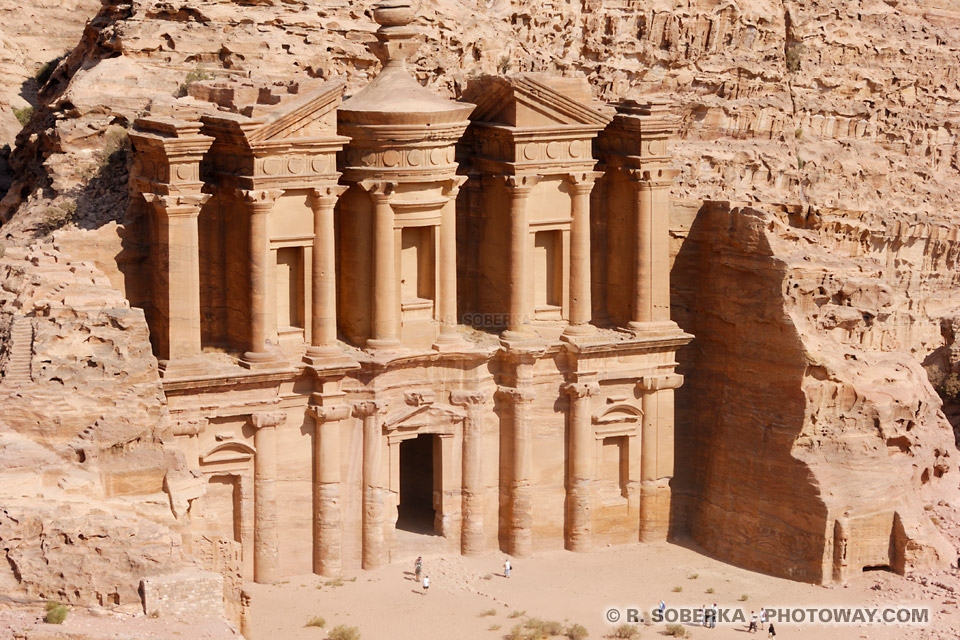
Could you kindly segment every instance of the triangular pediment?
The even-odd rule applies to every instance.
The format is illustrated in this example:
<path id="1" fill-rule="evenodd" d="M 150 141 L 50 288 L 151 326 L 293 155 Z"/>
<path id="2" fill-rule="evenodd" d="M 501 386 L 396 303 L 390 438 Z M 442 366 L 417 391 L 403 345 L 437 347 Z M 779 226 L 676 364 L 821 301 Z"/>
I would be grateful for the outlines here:
<path id="1" fill-rule="evenodd" d="M 311 138 L 336 134 L 336 110 L 341 102 L 346 85 L 341 81 L 327 83 L 301 100 L 293 104 L 289 109 L 270 119 L 258 129 L 247 135 L 250 143 L 297 138 Z"/>
<path id="2" fill-rule="evenodd" d="M 519 75 L 503 78 L 490 78 L 479 82 L 468 97 L 478 105 L 471 117 L 472 121 L 500 124 L 516 127 L 585 126 L 603 127 L 612 119 L 613 111 L 593 101 L 586 80 L 579 78 L 550 78 L 531 75 Z"/>
<path id="3" fill-rule="evenodd" d="M 384 429 L 388 430 L 411 427 L 419 427 L 462 420 L 465 416 L 464 412 L 456 408 L 444 405 L 438 405 L 430 404 L 396 412 L 386 417 L 383 424 Z"/>

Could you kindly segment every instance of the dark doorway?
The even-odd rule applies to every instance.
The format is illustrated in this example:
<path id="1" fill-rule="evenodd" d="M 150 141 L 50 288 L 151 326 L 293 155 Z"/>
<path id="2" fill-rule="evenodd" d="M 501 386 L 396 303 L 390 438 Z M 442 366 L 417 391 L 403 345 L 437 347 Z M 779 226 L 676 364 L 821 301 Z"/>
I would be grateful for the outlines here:
<path id="1" fill-rule="evenodd" d="M 433 501 L 435 482 L 435 449 L 437 445 L 437 437 L 430 435 L 422 435 L 400 443 L 400 485 L 397 528 L 421 534 L 435 534 L 434 524 L 435 512 Z"/>

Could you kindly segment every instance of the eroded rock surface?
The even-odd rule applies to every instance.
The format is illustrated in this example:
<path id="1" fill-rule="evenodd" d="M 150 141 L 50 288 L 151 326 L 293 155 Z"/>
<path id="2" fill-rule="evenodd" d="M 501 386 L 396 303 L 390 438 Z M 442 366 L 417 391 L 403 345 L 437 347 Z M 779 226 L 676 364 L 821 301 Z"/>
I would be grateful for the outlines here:
<path id="1" fill-rule="evenodd" d="M 948 220 L 905 216 L 889 217 L 851 212 L 784 210 L 708 203 L 696 215 L 673 269 L 675 318 L 698 339 L 678 357 L 688 378 L 678 397 L 678 443 L 691 457 L 683 470 L 678 465 L 678 482 L 690 496 L 689 524 L 694 538 L 721 558 L 777 575 L 814 582 L 842 580 L 864 568 L 885 566 L 902 571 L 948 562 L 953 552 L 928 518 L 925 507 L 957 497 L 955 437 L 920 361 L 943 344 L 939 316 L 956 312 L 958 234 Z"/>
<path id="2" fill-rule="evenodd" d="M 80 604 L 138 605 L 141 576 L 166 572 L 184 563 L 183 542 L 164 485 L 165 477 L 188 477 L 181 457 L 163 446 L 162 436 L 170 425 L 142 311 L 131 307 L 92 264 L 69 259 L 49 244 L 28 250 L 9 248 L 0 260 L 0 331 L 4 335 L 0 348 L 0 504 L 0 584 L 5 592 L 17 589 L 29 595 Z"/>

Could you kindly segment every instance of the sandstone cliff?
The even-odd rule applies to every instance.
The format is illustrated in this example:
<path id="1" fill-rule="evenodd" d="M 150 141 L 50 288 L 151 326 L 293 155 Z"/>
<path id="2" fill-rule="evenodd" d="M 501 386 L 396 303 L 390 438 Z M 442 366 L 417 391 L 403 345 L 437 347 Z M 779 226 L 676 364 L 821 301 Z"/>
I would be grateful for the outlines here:
<path id="1" fill-rule="evenodd" d="M 169 423 L 144 316 L 112 288 L 105 276 L 90 264 L 67 258 L 50 244 L 27 250 L 8 247 L 0 261 L 0 368 L 0 530 L 0 590 L 82 604 L 139 605 L 139 578 L 155 573 L 166 572 L 185 563 L 180 534 L 164 485 L 188 476 L 181 456 L 165 449 L 162 440 Z"/>
<path id="2" fill-rule="evenodd" d="M 944 345 L 939 319 L 954 315 L 958 302 L 958 234 L 947 218 L 889 217 L 851 212 L 753 207 L 708 203 L 697 213 L 677 257 L 673 273 L 675 318 L 698 339 L 677 356 L 687 377 L 678 397 L 678 440 L 680 449 L 693 454 L 675 478 L 679 491 L 689 497 L 689 527 L 694 538 L 717 556 L 776 575 L 816 582 L 844 579 L 866 567 L 886 566 L 901 571 L 949 561 L 953 550 L 935 529 L 925 510 L 938 502 L 957 500 L 957 453 L 952 430 L 920 362 Z"/>

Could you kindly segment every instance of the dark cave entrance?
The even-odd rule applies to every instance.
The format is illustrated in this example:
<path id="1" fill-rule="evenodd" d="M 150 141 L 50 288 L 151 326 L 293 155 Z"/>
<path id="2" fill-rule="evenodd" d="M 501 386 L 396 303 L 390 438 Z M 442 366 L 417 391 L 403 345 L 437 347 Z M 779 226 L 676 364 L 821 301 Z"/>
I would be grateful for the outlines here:
<path id="1" fill-rule="evenodd" d="M 420 534 L 435 534 L 435 517 L 434 498 L 435 488 L 439 486 L 438 469 L 436 462 L 439 457 L 439 439 L 433 435 L 422 435 L 400 443 L 400 484 L 397 528 Z"/>

